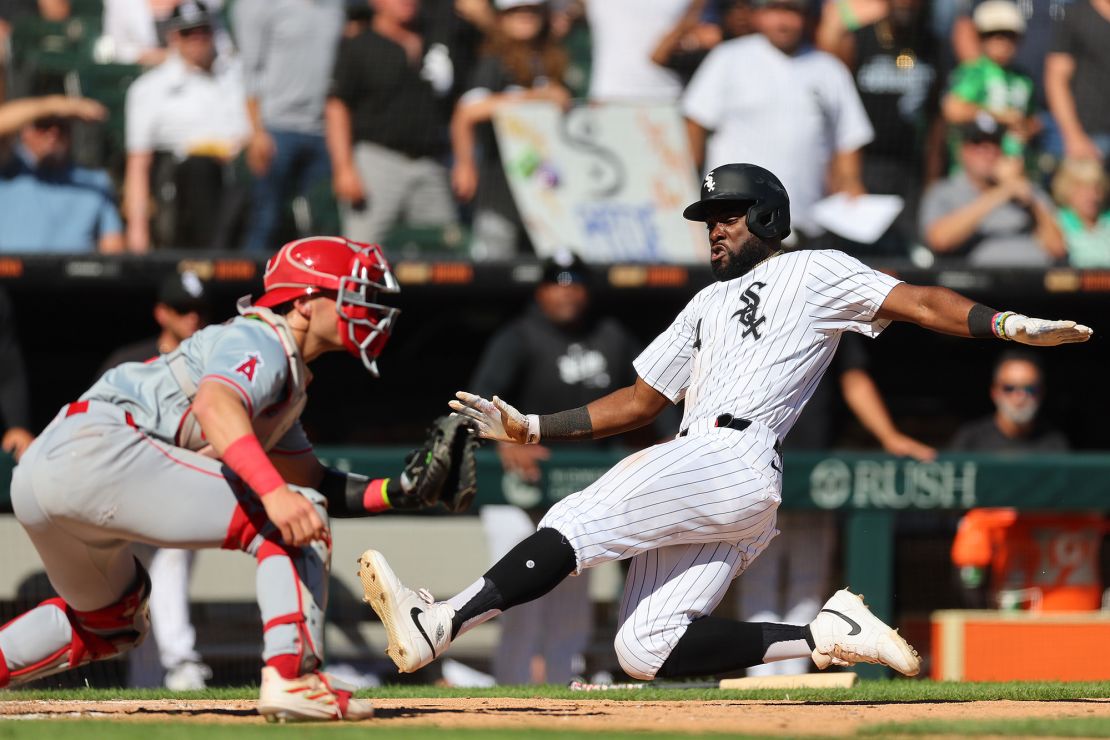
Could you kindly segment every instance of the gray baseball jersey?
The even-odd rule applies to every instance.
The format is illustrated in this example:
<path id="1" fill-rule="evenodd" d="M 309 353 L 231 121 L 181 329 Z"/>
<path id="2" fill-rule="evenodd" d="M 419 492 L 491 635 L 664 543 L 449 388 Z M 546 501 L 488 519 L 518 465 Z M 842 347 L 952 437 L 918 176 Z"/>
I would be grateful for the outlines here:
<path id="1" fill-rule="evenodd" d="M 240 304 L 241 317 L 199 332 L 174 352 L 143 363 L 129 363 L 107 372 L 78 402 L 68 404 L 30 446 L 12 475 L 12 509 L 38 551 L 52 584 L 64 603 L 47 601 L 0 629 L 0 683 L 29 681 L 114 652 L 92 651 L 82 644 L 86 618 L 104 624 L 136 577 L 133 542 L 171 548 L 218 548 L 243 550 L 258 559 L 257 597 L 263 622 L 264 660 L 292 655 L 302 671 L 315 670 L 323 661 L 322 633 L 331 543 L 317 542 L 301 548 L 285 547 L 257 497 L 214 456 L 190 409 L 199 384 L 216 381 L 240 393 L 262 445 L 272 452 L 308 452 L 310 448 L 297 419 L 305 401 L 306 368 L 286 323 L 269 311 Z M 328 515 L 322 495 L 309 489 L 297 489 L 313 503 L 325 524 Z"/>
<path id="2" fill-rule="evenodd" d="M 283 452 L 306 451 L 312 448 L 296 418 L 290 419 L 288 432 L 268 441 L 261 427 L 278 415 L 285 416 L 290 399 L 297 395 L 296 383 L 292 380 L 298 365 L 303 365 L 298 355 L 288 352 L 283 342 L 284 322 L 263 309 L 258 313 L 237 317 L 224 324 L 207 327 L 182 342 L 177 350 L 142 363 L 126 363 L 108 371 L 82 396 L 80 400 L 102 400 L 130 412 L 137 427 L 156 439 L 195 451 L 204 450 L 207 446 L 193 418 L 191 404 L 197 388 L 203 381 L 217 381 L 239 393 L 265 448 Z"/>
<path id="3" fill-rule="evenodd" d="M 782 254 L 761 263 L 740 278 L 711 285 L 697 294 L 672 323 L 634 362 L 639 377 L 674 402 L 685 399 L 684 431 L 675 440 L 654 446 L 626 458 L 589 487 L 556 503 L 539 526 L 557 529 L 575 547 L 579 570 L 612 560 L 632 558 L 619 617 L 621 624 L 615 645 L 622 667 L 635 678 L 652 679 L 692 620 L 712 612 L 731 583 L 775 537 L 776 510 L 781 499 L 781 461 L 776 447 L 800 414 L 832 358 L 843 330 L 877 336 L 889 322 L 875 320 L 875 314 L 898 281 L 838 251 L 808 251 Z M 724 413 L 753 422 L 744 431 L 716 426 L 716 418 Z"/>

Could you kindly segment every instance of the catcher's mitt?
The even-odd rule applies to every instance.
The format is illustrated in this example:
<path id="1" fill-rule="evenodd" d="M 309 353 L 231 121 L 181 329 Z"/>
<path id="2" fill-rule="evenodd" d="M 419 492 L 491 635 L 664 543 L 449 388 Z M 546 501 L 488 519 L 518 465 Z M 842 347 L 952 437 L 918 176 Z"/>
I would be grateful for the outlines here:
<path id="1" fill-rule="evenodd" d="M 480 442 L 473 430 L 473 424 L 463 416 L 452 415 L 438 417 L 428 429 L 424 445 L 408 454 L 401 481 L 408 499 L 419 501 L 422 506 L 429 507 L 441 502 L 449 512 L 462 512 L 468 508 L 476 492 L 476 463 L 474 453 Z"/>

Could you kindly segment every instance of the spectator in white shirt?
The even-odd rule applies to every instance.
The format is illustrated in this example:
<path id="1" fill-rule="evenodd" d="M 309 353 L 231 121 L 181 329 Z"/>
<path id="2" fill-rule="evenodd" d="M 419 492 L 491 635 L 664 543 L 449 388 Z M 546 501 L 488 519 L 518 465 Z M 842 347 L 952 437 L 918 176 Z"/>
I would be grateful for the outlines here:
<path id="1" fill-rule="evenodd" d="M 176 6 L 167 25 L 171 54 L 165 62 L 138 78 L 128 91 L 126 106 L 126 138 L 127 156 L 124 209 L 127 220 L 127 242 L 131 251 L 146 252 L 151 246 L 150 224 L 151 176 L 155 152 L 168 152 L 175 161 L 173 176 L 175 217 L 170 246 L 213 248 L 228 247 L 234 223 L 244 204 L 241 188 L 234 180 L 230 162 L 243 149 L 250 134 L 241 75 L 235 60 L 216 55 L 213 39 L 213 20 L 205 4 L 191 0 Z"/>
<path id="2" fill-rule="evenodd" d="M 713 49 L 695 74 L 683 97 L 682 107 L 696 164 L 706 171 L 728 162 L 752 162 L 777 173 L 790 194 L 792 223 L 803 239 L 819 237 L 823 231 L 811 217 L 814 203 L 835 191 L 855 195 L 864 193 L 860 172 L 860 149 L 872 140 L 874 133 L 847 67 L 833 56 L 804 43 L 807 0 L 756 0 L 755 34 L 722 43 Z"/>
<path id="3" fill-rule="evenodd" d="M 589 96 L 593 101 L 672 102 L 677 100 L 682 92 L 681 78 L 677 72 L 654 63 L 651 57 L 660 41 L 675 27 L 691 4 L 691 0 L 586 0 L 586 13 L 590 29 L 592 60 Z"/>

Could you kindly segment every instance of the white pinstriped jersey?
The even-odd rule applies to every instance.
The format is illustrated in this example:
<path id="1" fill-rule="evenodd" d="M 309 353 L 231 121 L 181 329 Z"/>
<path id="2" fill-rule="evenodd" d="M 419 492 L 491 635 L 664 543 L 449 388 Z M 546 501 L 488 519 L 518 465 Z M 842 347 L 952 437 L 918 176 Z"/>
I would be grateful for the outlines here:
<path id="1" fill-rule="evenodd" d="M 873 319 L 888 294 L 901 281 L 872 269 L 847 254 L 835 250 L 787 252 L 767 260 L 739 278 L 711 285 L 699 292 L 680 313 L 668 329 L 658 336 L 633 363 L 639 377 L 675 403 L 685 398 L 684 429 L 699 421 L 713 419 L 724 413 L 760 422 L 782 439 L 794 425 L 832 359 L 842 331 L 854 331 L 875 338 L 890 322 Z"/>

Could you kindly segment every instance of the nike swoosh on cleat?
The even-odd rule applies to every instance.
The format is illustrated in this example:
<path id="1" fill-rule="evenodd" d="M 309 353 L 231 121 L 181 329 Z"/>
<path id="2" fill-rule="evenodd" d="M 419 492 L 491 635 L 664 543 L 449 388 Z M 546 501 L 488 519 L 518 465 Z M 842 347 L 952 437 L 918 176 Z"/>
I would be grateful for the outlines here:
<path id="1" fill-rule="evenodd" d="M 839 617 L 847 622 L 851 628 L 848 636 L 853 636 L 858 634 L 862 631 L 860 625 L 855 621 L 841 612 L 830 609 L 823 609 L 820 611 L 831 613 Z M 421 632 L 423 635 L 423 631 L 421 628 Z M 415 608 L 414 611 L 418 611 Z"/>
<path id="2" fill-rule="evenodd" d="M 436 653 L 434 645 L 420 622 L 418 618 L 424 611 L 418 607 L 413 607 L 410 612 L 410 616 L 416 627 L 431 649 L 433 657 L 435 657 Z M 856 625 L 857 633 L 859 630 L 858 624 Z"/>

